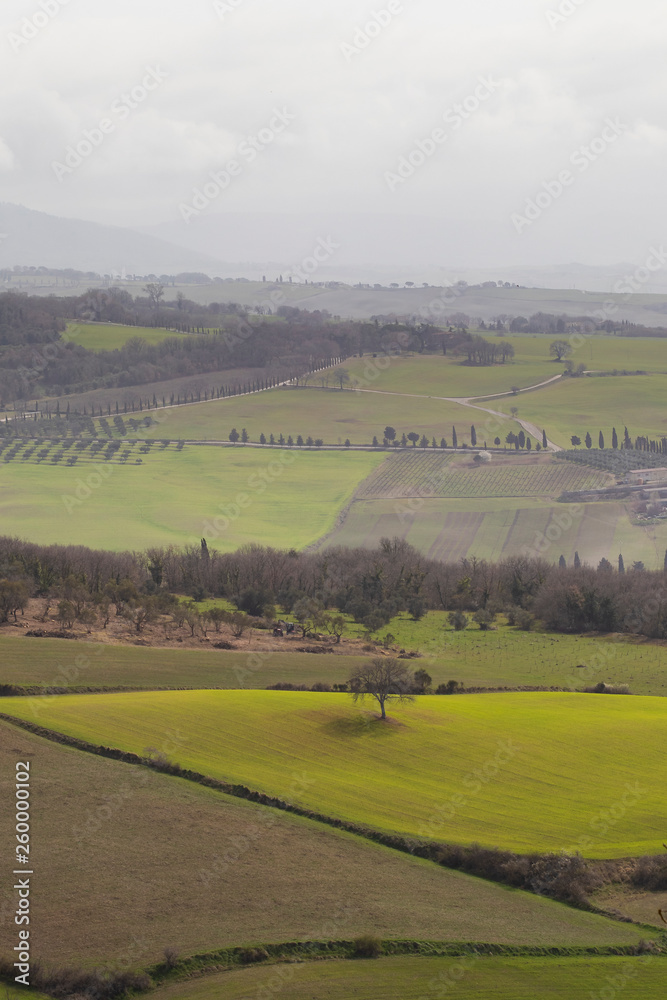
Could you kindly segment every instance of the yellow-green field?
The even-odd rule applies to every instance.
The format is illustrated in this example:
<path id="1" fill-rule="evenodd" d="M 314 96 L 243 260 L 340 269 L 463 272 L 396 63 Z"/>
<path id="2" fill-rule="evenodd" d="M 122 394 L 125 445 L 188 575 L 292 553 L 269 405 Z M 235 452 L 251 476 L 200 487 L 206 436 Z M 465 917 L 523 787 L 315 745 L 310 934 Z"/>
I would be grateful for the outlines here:
<path id="1" fill-rule="evenodd" d="M 622 857 L 656 853 L 663 842 L 667 808 L 662 748 L 667 730 L 667 700 L 656 698 L 566 694 L 522 694 L 419 698 L 415 704 L 391 708 L 392 723 L 377 723 L 370 704 L 360 709 L 348 696 L 257 691 L 215 691 L 63 696 L 39 705 L 39 724 L 94 742 L 136 752 L 159 743 L 165 731 L 179 731 L 183 742 L 172 756 L 183 766 L 236 783 L 244 783 L 320 811 L 380 828 L 464 843 L 476 842 L 523 851 L 579 850 L 589 857 Z M 4 712 L 26 719 L 35 719 L 30 699 L 3 700 Z M 303 791 L 294 793 L 295 774 L 307 782 Z"/>
<path id="2" fill-rule="evenodd" d="M 626 1000 L 663 1000 L 667 970 L 667 960 L 659 957 L 629 958 L 480 958 L 473 956 L 459 959 L 400 957 L 349 962 L 329 961 L 236 970 L 198 980 L 165 985 L 153 994 L 154 1000 L 242 1000 L 263 996 L 289 996 L 289 1000 L 400 1000 L 435 1000 L 450 995 L 458 1000 L 581 1000 L 589 997 L 601 1000 L 618 996 Z"/>
<path id="3" fill-rule="evenodd" d="M 124 959 L 127 968 L 144 968 L 161 960 L 164 947 L 176 947 L 182 957 L 226 947 L 297 940 L 350 938 L 372 929 L 383 938 L 471 941 L 516 945 L 605 946 L 635 943 L 648 932 L 452 871 L 306 820 L 227 796 L 195 784 L 63 747 L 1 722 L 0 747 L 3 759 L 30 759 L 33 804 L 32 835 L 39 862 L 39 890 L 34 900 L 34 957 L 59 965 L 114 965 Z M 158 748 L 177 753 L 178 732 L 162 732 Z M 12 841 L 11 814 L 5 809 L 0 819 L 3 843 Z M 12 790 L 6 770 L 0 788 L 6 798 Z M 13 894 L 0 889 L 0 911 Z M 8 949 L 6 935 L 0 945 L 0 956 Z"/>
<path id="4" fill-rule="evenodd" d="M 139 338 L 147 344 L 156 344 L 169 337 L 182 337 L 187 335 L 160 328 L 132 327 L 117 324 L 101 323 L 82 323 L 74 322 L 69 324 L 63 338 L 67 342 L 94 351 L 114 350 L 123 347 L 130 339 Z"/>
<path id="5" fill-rule="evenodd" d="M 175 454 L 153 454 L 145 466 L 88 466 L 84 469 L 10 464 L 0 465 L 0 514 L 3 532 L 43 543 L 81 544 L 114 550 L 144 549 L 152 545 L 198 544 L 203 535 L 213 548 L 229 551 L 251 542 L 279 547 L 300 548 L 311 543 L 331 529 L 341 508 L 348 502 L 357 485 L 386 457 L 382 453 L 308 453 L 238 448 L 194 447 Z"/>

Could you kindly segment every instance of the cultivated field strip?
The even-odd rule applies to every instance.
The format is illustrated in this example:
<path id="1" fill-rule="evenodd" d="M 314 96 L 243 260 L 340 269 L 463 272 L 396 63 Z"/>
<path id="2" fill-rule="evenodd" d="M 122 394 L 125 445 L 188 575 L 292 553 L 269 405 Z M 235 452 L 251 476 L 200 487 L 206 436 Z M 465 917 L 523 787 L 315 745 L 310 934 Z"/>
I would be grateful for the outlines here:
<path id="1" fill-rule="evenodd" d="M 416 450 L 415 454 L 403 451 L 393 455 L 357 490 L 357 499 L 390 499 L 436 497 L 449 498 L 520 497 L 539 496 L 558 498 L 563 492 L 599 488 L 611 483 L 610 476 L 572 463 L 559 463 L 535 458 L 535 464 L 529 464 L 531 459 L 515 462 L 502 456 L 498 458 L 494 457 L 488 465 L 475 465 L 472 458 L 466 459 L 456 455 L 431 454 Z"/>
<path id="2" fill-rule="evenodd" d="M 585 997 L 613 1000 L 663 1000 L 667 970 L 667 959 L 658 957 L 512 958 L 481 957 L 473 954 L 460 959 L 421 957 L 393 957 L 380 960 L 322 961 L 269 968 L 249 968 L 164 986 L 154 994 L 154 1000 L 241 1000 L 272 995 L 289 996 L 289 1000 L 312 1000 L 316 997 L 328 1000 L 348 1000 L 352 997 L 368 1000 L 435 1000 L 449 996 L 461 1000 L 578 1000 Z"/>
<path id="3" fill-rule="evenodd" d="M 562 554 L 570 565 L 577 551 L 582 560 L 596 567 L 602 557 L 614 562 L 621 551 L 626 561 L 642 560 L 651 569 L 662 568 L 667 540 L 667 522 L 640 529 L 632 525 L 623 503 L 554 504 L 541 498 L 436 498 L 412 500 L 404 499 L 357 499 L 352 503 L 344 520 L 326 539 L 326 547 L 341 545 L 375 547 L 383 537 L 405 539 L 423 553 L 446 561 L 467 556 L 492 560 L 530 553 L 556 563 Z"/>

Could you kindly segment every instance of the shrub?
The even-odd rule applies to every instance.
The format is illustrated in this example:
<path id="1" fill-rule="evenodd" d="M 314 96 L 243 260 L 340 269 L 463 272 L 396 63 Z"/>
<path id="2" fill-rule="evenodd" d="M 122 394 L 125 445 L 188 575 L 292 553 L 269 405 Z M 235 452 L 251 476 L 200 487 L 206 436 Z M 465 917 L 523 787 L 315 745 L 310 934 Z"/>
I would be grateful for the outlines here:
<path id="1" fill-rule="evenodd" d="M 607 684 L 602 681 L 595 685 L 595 686 L 584 688 L 584 693 L 597 693 L 612 694 L 627 695 L 631 694 L 630 687 L 626 684 Z"/>
<path id="2" fill-rule="evenodd" d="M 440 684 L 436 690 L 436 695 L 448 695 L 455 694 L 460 688 L 462 691 L 462 686 L 459 681 L 450 680 L 445 684 Z"/>
<path id="3" fill-rule="evenodd" d="M 630 877 L 631 882 L 633 886 L 654 892 L 667 891 L 667 856 L 646 856 L 639 859 Z"/>
<path id="4" fill-rule="evenodd" d="M 163 954 L 165 967 L 169 970 L 175 968 L 178 963 L 179 955 L 178 951 L 173 947 L 168 946 L 164 948 Z"/>
<path id="5" fill-rule="evenodd" d="M 531 612 L 521 608 L 516 610 L 514 623 L 520 630 L 527 631 L 532 631 L 536 625 L 536 618 Z"/>
<path id="6" fill-rule="evenodd" d="M 479 609 L 473 616 L 473 621 L 478 624 L 481 630 L 489 630 L 493 627 L 493 623 L 495 619 L 495 614 L 492 612 L 485 609 Z"/>
<path id="7" fill-rule="evenodd" d="M 369 934 L 365 934 L 355 938 L 353 944 L 355 956 L 361 958 L 378 958 L 382 951 L 382 942 L 376 936 Z"/>
<path id="8" fill-rule="evenodd" d="M 269 954 L 265 949 L 260 947 L 261 948 L 247 948 L 242 950 L 239 956 L 241 961 L 245 964 L 249 964 L 261 962 L 269 958 Z"/>
<path id="9" fill-rule="evenodd" d="M 469 621 L 467 616 L 461 611 L 450 612 L 448 616 L 449 624 L 457 631 L 463 630 L 467 628 Z"/>

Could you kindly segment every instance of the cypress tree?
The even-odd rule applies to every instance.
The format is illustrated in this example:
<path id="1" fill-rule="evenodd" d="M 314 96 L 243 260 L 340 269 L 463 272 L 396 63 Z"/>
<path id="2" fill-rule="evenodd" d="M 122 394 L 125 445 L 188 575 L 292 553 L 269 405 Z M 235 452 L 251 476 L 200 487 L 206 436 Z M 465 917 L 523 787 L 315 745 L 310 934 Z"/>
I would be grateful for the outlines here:
<path id="1" fill-rule="evenodd" d="M 547 449 L 548 445 L 548 444 L 546 432 L 543 428 L 542 435 L 542 445 L 543 449 Z"/>
<path id="2" fill-rule="evenodd" d="M 452 440 L 453 448 L 457 449 L 457 435 L 455 427 L 453 425 L 452 430 Z"/>
<path id="3" fill-rule="evenodd" d="M 612 430 L 612 449 L 617 450 L 618 448 L 618 438 L 617 433 L 615 427 Z"/>
<path id="4" fill-rule="evenodd" d="M 618 570 L 619 574 L 624 574 L 625 572 L 624 562 L 622 554 L 619 554 L 618 561 Z"/>
<path id="5" fill-rule="evenodd" d="M 599 433 L 598 444 L 600 450 L 604 450 L 605 444 L 603 433 L 600 429 Z"/>
<path id="6" fill-rule="evenodd" d="M 581 567 L 581 561 L 578 552 L 579 551 L 575 551 L 574 558 L 574 568 L 576 569 L 580 569 Z"/>

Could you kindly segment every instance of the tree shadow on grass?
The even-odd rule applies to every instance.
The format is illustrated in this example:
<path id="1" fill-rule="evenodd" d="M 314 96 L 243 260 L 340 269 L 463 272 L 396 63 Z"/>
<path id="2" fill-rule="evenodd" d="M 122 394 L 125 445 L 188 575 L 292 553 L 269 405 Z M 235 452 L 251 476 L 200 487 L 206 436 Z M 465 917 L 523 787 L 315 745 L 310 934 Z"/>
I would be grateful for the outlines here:
<path id="1" fill-rule="evenodd" d="M 379 713 L 369 712 L 365 712 L 352 716 L 343 716 L 330 720 L 323 724 L 323 730 L 328 735 L 345 739 L 350 739 L 367 737 L 374 738 L 387 738 L 398 734 L 406 725 L 390 717 L 384 720 L 381 719 Z"/>

